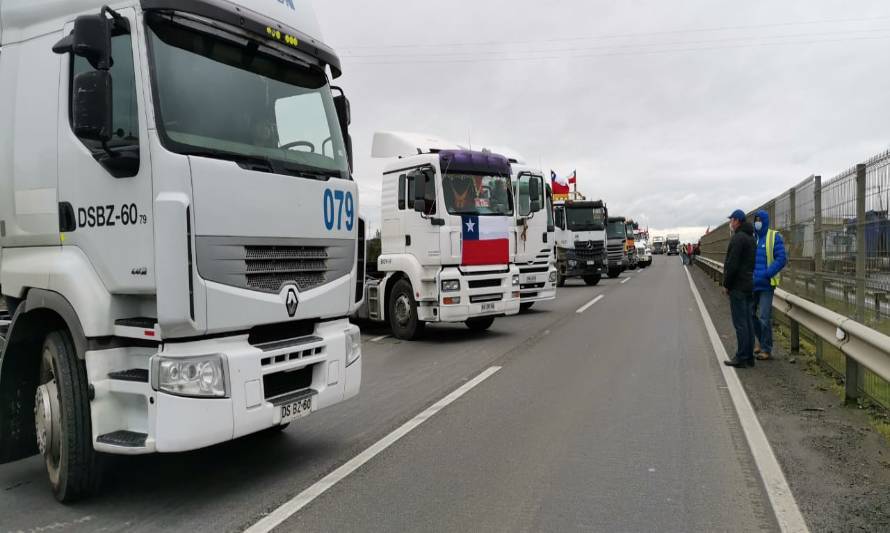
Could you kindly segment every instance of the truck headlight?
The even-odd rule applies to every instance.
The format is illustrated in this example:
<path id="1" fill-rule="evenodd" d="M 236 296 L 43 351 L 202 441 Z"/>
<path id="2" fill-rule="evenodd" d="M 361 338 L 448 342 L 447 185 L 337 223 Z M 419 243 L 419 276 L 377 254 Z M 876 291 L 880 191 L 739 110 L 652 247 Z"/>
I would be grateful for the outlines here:
<path id="1" fill-rule="evenodd" d="M 512 286 L 515 287 L 519 286 L 520 284 L 520 276 L 518 275 L 513 275 L 512 280 Z"/>
<path id="2" fill-rule="evenodd" d="M 441 288 L 442 292 L 455 292 L 460 290 L 460 280 L 441 280 Z"/>
<path id="3" fill-rule="evenodd" d="M 226 374 L 227 363 L 222 353 L 204 356 L 181 358 L 156 357 L 154 363 L 154 384 L 157 390 L 180 396 L 218 398 L 228 397 Z"/>
<path id="4" fill-rule="evenodd" d="M 556 271 L 552 271 L 549 275 L 549 281 L 552 283 L 556 283 L 558 275 Z"/>
<path id="5" fill-rule="evenodd" d="M 361 355 L 361 338 L 360 329 L 356 327 L 348 330 L 345 335 L 346 353 L 346 367 L 349 367 L 359 359 Z"/>

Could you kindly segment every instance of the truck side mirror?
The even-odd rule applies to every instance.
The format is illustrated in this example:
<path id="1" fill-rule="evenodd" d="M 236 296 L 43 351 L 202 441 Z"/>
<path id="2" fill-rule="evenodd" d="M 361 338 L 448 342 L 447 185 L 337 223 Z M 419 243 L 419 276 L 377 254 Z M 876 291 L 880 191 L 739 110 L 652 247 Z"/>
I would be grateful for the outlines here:
<path id="1" fill-rule="evenodd" d="M 529 182 L 528 189 L 530 201 L 530 212 L 535 213 L 541 211 L 543 202 L 542 195 L 542 188 L 540 179 L 533 177 Z"/>
<path id="2" fill-rule="evenodd" d="M 107 143 L 113 136 L 113 105 L 112 78 L 108 70 L 93 70 L 77 75 L 73 81 L 72 118 L 74 132 L 79 138 Z"/>
<path id="3" fill-rule="evenodd" d="M 353 151 L 352 140 L 348 130 L 351 123 L 351 105 L 349 100 L 343 91 L 340 87 L 332 87 L 332 91 L 339 91 L 338 95 L 334 96 L 333 100 L 347 153 L 348 160 L 351 168 L 353 168 Z"/>
<path id="4" fill-rule="evenodd" d="M 106 18 L 104 11 L 100 14 L 78 16 L 75 21 L 73 32 L 61 40 L 52 49 L 57 54 L 64 54 L 71 53 L 77 56 L 87 59 L 93 68 L 99 70 L 108 70 L 112 67 L 111 46 L 111 38 L 114 20 Z"/>

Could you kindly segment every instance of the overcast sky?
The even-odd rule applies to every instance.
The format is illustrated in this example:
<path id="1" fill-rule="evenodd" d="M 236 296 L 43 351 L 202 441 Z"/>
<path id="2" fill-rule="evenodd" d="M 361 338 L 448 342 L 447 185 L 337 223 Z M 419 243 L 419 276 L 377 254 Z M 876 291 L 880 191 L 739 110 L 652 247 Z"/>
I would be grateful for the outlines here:
<path id="1" fill-rule="evenodd" d="M 362 210 L 374 226 L 378 225 L 382 161 L 370 158 L 372 134 L 379 130 L 416 131 L 462 142 L 471 137 L 474 148 L 486 145 L 511 147 L 533 163 L 566 175 L 577 168 L 581 193 L 607 201 L 611 213 L 632 216 L 658 230 L 683 228 L 684 239 L 691 239 L 709 225 L 716 226 L 736 207 L 753 208 L 814 173 L 830 177 L 890 146 L 890 61 L 890 3 L 886 0 L 550 0 L 452 0 L 445 2 L 340 0 L 315 2 L 326 39 L 342 55 L 344 75 L 339 81 L 352 101 L 356 173 L 361 189 Z"/>

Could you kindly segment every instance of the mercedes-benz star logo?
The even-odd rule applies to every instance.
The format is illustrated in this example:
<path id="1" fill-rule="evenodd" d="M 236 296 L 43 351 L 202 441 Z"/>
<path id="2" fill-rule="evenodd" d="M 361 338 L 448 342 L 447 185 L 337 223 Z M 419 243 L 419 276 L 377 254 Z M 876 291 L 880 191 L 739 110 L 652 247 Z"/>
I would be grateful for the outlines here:
<path id="1" fill-rule="evenodd" d="M 295 288 L 290 288 L 287 294 L 285 303 L 286 307 L 289 317 L 294 317 L 296 313 L 298 306 L 299 302 Z"/>

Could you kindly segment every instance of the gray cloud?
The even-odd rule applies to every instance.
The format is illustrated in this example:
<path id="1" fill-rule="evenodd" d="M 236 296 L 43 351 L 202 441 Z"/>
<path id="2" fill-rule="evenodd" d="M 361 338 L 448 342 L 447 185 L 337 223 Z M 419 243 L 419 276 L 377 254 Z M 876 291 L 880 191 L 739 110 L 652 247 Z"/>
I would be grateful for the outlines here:
<path id="1" fill-rule="evenodd" d="M 361 187 L 363 211 L 374 224 L 378 218 L 381 162 L 369 158 L 372 132 L 387 129 L 418 131 L 456 140 L 514 148 L 533 162 L 565 174 L 577 168 L 582 193 L 607 200 L 611 211 L 642 219 L 655 228 L 702 228 L 719 224 L 734 207 L 755 207 L 813 173 L 828 177 L 890 146 L 887 134 L 890 84 L 885 51 L 890 40 L 890 9 L 885 0 L 863 0 L 852 3 L 827 0 L 753 1 L 709 0 L 599 0 L 554 2 L 458 0 L 445 3 L 387 0 L 380 2 L 315 2 L 328 40 L 343 56 L 345 74 L 341 82 L 353 102 L 356 178 Z"/>

